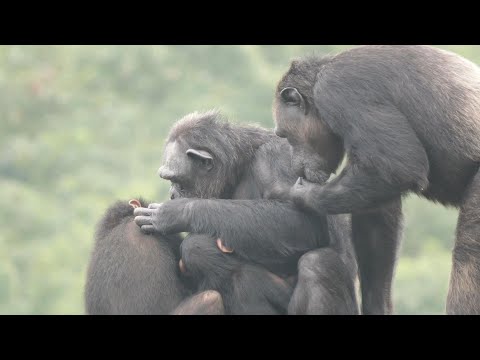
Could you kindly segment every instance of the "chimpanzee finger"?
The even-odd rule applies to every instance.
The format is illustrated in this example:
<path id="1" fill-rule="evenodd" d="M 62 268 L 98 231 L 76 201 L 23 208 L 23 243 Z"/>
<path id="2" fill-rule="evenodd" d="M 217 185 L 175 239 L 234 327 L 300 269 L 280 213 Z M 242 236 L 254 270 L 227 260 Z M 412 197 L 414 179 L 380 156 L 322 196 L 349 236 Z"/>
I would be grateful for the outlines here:
<path id="1" fill-rule="evenodd" d="M 134 209 L 134 215 L 137 216 L 149 216 L 153 213 L 154 209 L 150 209 L 142 207 L 139 207 Z"/>
<path id="2" fill-rule="evenodd" d="M 162 203 L 152 203 L 148 205 L 148 208 L 151 209 L 156 209 L 163 205 Z"/>
<path id="3" fill-rule="evenodd" d="M 152 220 L 150 216 L 136 216 L 134 220 L 137 225 L 143 227 L 141 226 L 150 225 L 152 224 Z"/>
<path id="4" fill-rule="evenodd" d="M 154 226 L 152 225 L 145 225 L 141 226 L 141 231 L 147 234 L 150 234 L 154 232 Z"/>

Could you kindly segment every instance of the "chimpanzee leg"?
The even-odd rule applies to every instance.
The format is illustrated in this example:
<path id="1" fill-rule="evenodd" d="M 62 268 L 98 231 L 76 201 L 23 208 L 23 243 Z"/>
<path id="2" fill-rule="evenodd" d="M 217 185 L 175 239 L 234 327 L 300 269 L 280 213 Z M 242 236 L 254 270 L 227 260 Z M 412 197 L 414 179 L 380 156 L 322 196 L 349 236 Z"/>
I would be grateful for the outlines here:
<path id="1" fill-rule="evenodd" d="M 204 291 L 187 298 L 178 305 L 171 313 L 171 315 L 224 315 L 225 311 L 222 298 L 220 294 L 216 291 L 211 290 L 209 291 Z"/>
<path id="2" fill-rule="evenodd" d="M 338 254 L 332 248 L 322 248 L 320 249 L 311 251 L 302 256 L 298 265 L 299 272 L 296 286 L 288 308 L 288 315 L 356 315 L 360 312 L 356 297 L 354 283 L 355 280 L 346 266 Z"/>
<path id="3" fill-rule="evenodd" d="M 293 292 L 293 287 L 285 280 L 261 267 L 244 263 L 234 274 L 231 286 L 227 290 L 225 297 L 225 301 L 232 314 L 243 315 L 286 315 L 288 310 L 288 305 Z"/>
<path id="4" fill-rule="evenodd" d="M 361 290 L 362 296 L 362 311 L 363 315 L 384 314 L 392 314 L 391 288 L 403 223 L 401 199 L 399 198 L 375 210 L 365 213 L 352 215 L 352 235 L 359 268 Z"/>
<path id="5" fill-rule="evenodd" d="M 450 285 L 447 300 L 446 310 L 447 314 L 471 314 L 480 315 L 480 170 L 475 176 L 465 193 L 463 203 L 461 207 L 456 232 L 456 238 L 452 260 L 452 270 L 450 280 Z"/>

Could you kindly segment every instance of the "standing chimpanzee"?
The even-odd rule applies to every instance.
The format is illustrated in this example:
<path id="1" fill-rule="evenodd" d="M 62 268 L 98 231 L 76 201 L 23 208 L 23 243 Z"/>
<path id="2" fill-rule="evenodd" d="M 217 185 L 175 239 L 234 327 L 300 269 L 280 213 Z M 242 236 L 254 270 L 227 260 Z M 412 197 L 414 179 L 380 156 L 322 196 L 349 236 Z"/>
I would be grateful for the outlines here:
<path id="1" fill-rule="evenodd" d="M 455 245 L 453 252 L 453 264 L 446 310 L 450 314 L 480 314 L 480 176 L 479 172 L 480 152 L 480 71 L 476 65 L 453 53 L 427 46 L 361 46 L 330 57 L 314 57 L 293 61 L 289 69 L 278 84 L 274 104 L 274 113 L 277 135 L 287 138 L 293 149 L 293 165 L 298 176 L 307 180 L 299 180 L 288 192 L 291 199 L 304 209 L 312 210 L 319 214 L 352 213 L 353 240 L 358 258 L 364 314 L 388 314 L 392 309 L 390 293 L 402 215 L 401 196 L 409 192 L 414 192 L 436 202 L 460 208 Z M 339 176 L 325 185 L 316 184 L 316 174 L 328 168 L 333 172 L 345 152 L 349 163 Z"/>
<path id="2" fill-rule="evenodd" d="M 180 280 L 178 268 L 180 236 L 176 235 L 165 237 L 158 234 L 148 235 L 140 231 L 133 221 L 133 208 L 149 204 L 142 200 L 131 200 L 130 203 L 121 200 L 109 207 L 104 216 L 97 224 L 96 239 L 88 269 L 85 290 L 86 313 L 94 315 L 139 314 L 224 314 L 224 308 L 220 294 L 214 291 L 206 291 L 187 298 L 190 293 L 188 287 Z"/>
<path id="3" fill-rule="evenodd" d="M 182 269 L 196 279 L 200 290 L 217 289 L 223 297 L 226 313 L 281 313 L 285 313 L 292 291 L 283 278 L 299 275 L 294 294 L 288 309 L 289 313 L 356 314 L 358 310 L 354 287 L 356 265 L 350 240 L 350 220 L 348 215 L 327 217 L 299 211 L 290 201 L 275 199 L 276 194 L 289 187 L 296 177 L 292 171 L 288 142 L 275 136 L 273 132 L 256 127 L 234 125 L 223 120 L 218 112 L 192 113 L 175 124 L 168 137 L 164 155 L 164 164 L 158 172 L 161 177 L 171 181 L 171 201 L 135 209 L 135 221 L 144 231 L 164 234 L 191 233 L 182 243 Z M 329 249 L 317 249 L 329 245 Z"/>

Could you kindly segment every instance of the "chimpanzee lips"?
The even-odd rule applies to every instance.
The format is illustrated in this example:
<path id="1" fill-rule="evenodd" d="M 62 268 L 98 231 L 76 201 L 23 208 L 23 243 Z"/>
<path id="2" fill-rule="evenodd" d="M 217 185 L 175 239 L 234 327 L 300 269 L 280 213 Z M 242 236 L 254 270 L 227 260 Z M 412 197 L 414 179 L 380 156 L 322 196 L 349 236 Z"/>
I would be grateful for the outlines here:
<path id="1" fill-rule="evenodd" d="M 314 171 L 309 169 L 305 169 L 303 178 L 304 177 L 307 181 L 320 184 L 325 184 L 329 178 L 329 174 L 325 172 L 320 170 Z"/>
<path id="2" fill-rule="evenodd" d="M 180 184 L 171 182 L 170 193 L 170 199 L 172 200 L 176 198 L 182 197 L 183 188 Z"/>
<path id="3" fill-rule="evenodd" d="M 305 166 L 303 165 L 299 167 L 297 167 L 294 169 L 295 173 L 296 176 L 300 177 L 305 178 Z"/>

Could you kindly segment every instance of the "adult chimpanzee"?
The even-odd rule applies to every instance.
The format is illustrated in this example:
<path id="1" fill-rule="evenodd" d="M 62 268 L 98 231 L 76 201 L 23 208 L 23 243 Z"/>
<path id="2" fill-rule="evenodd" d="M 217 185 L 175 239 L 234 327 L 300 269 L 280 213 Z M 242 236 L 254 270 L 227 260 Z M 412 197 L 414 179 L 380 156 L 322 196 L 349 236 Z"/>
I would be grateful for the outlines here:
<path id="1" fill-rule="evenodd" d="M 350 216 L 320 216 L 300 211 L 289 201 L 273 198 L 289 187 L 296 177 L 292 171 L 288 142 L 275 136 L 273 132 L 256 127 L 234 125 L 223 120 L 218 112 L 191 113 L 175 124 L 168 137 L 164 155 L 164 164 L 158 172 L 161 177 L 171 181 L 171 201 L 135 209 L 136 223 L 147 233 L 175 234 L 181 232 L 190 232 L 191 236 L 182 242 L 182 268 L 200 284 L 200 290 L 217 289 L 222 295 L 227 313 L 277 313 L 288 304 L 292 290 L 282 278 L 299 275 L 288 313 L 356 314 L 358 310 L 353 285 L 356 272 L 356 264 L 350 244 Z M 329 244 L 330 248 L 310 251 Z"/>
<path id="2" fill-rule="evenodd" d="M 125 201 L 118 201 L 109 208 L 97 226 L 96 239 L 88 269 L 85 290 L 85 302 L 87 314 L 223 314 L 224 308 L 220 294 L 214 291 L 207 291 L 191 296 L 188 287 L 180 280 L 178 268 L 180 236 L 174 235 L 164 237 L 158 234 L 148 235 L 140 231 L 133 221 L 133 208 L 147 205 L 143 200 L 133 200 L 129 203 Z"/>
<path id="3" fill-rule="evenodd" d="M 364 313 L 387 313 L 391 311 L 390 290 L 402 214 L 400 197 L 407 192 L 414 192 L 434 201 L 461 208 L 453 253 L 453 266 L 446 309 L 448 314 L 480 314 L 480 176 L 479 172 L 480 150 L 480 72 L 477 66 L 456 54 L 428 46 L 361 46 L 330 57 L 313 57 L 293 61 L 289 69 L 278 84 L 274 104 L 274 113 L 277 135 L 287 138 L 293 148 L 293 162 L 297 175 L 308 180 L 297 182 L 290 190 L 289 196 L 299 205 L 320 214 L 352 213 L 353 237 L 359 263 Z M 326 168 L 333 172 L 345 152 L 349 163 L 338 177 L 323 186 L 316 184 L 315 173 Z"/>

